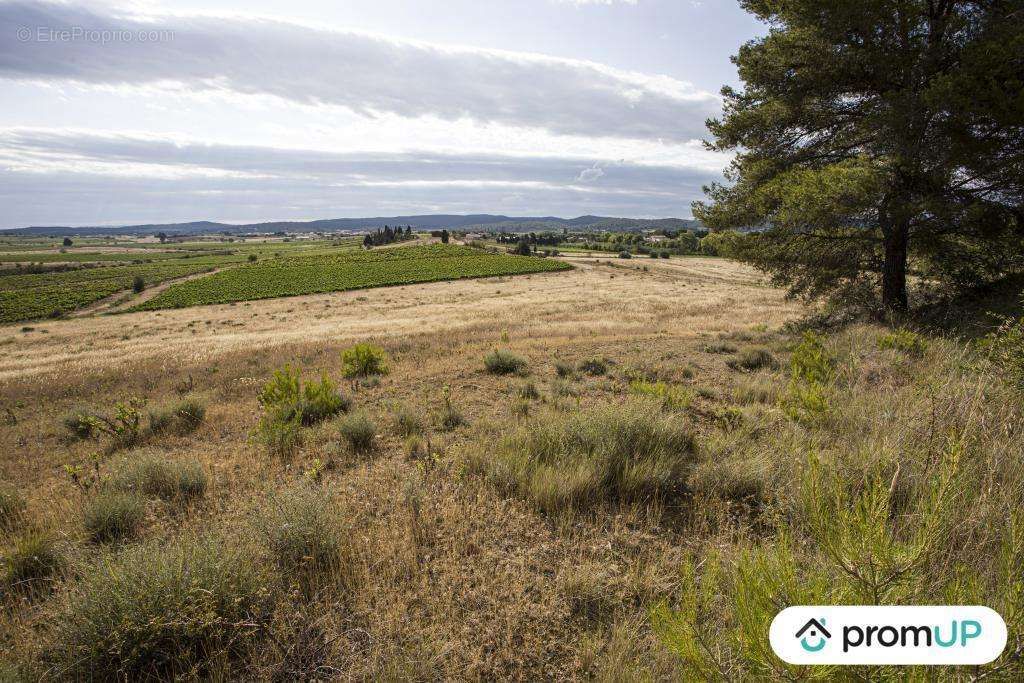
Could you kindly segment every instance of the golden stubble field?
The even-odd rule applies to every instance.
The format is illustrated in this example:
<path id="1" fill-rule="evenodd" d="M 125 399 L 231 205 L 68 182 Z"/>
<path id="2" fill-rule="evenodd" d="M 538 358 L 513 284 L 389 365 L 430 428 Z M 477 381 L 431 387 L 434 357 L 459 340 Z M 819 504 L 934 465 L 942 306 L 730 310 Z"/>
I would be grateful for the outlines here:
<path id="1" fill-rule="evenodd" d="M 211 477 L 209 493 L 185 512 L 150 506 L 141 536 L 152 541 L 214 531 L 232 538 L 247 539 L 253 520 L 274 490 L 293 485 L 316 459 L 327 467 L 322 485 L 338 506 L 338 519 L 361 552 L 358 588 L 283 610 L 274 623 L 287 634 L 252 658 L 250 674 L 260 677 L 309 675 L 312 666 L 328 677 L 357 680 L 384 678 L 456 679 L 606 677 L 639 666 L 659 678 L 676 676 L 674 659 L 656 642 L 647 624 L 647 604 L 672 594 L 682 553 L 713 542 L 715 536 L 668 524 L 657 510 L 629 507 L 555 522 L 464 473 L 458 453 L 487 424 L 515 422 L 510 406 L 523 383 L 534 382 L 544 404 L 591 404 L 621 400 L 623 370 L 636 367 L 711 395 L 726 395 L 734 376 L 723 355 L 705 347 L 728 338 L 738 347 L 777 340 L 776 331 L 802 311 L 748 268 L 720 259 L 632 260 L 572 258 L 573 272 L 438 283 L 150 313 L 75 318 L 0 328 L 0 395 L 7 416 L 0 428 L 0 477 L 24 491 L 32 524 L 57 534 L 74 567 L 88 566 L 107 551 L 85 542 L 80 513 L 84 496 L 65 473 L 64 465 L 88 465 L 96 443 L 67 441 L 62 417 L 79 409 L 103 411 L 127 397 L 145 398 L 148 407 L 167 405 L 189 390 L 207 403 L 203 427 L 189 436 L 161 436 L 142 447 L 153 453 L 197 458 Z M 339 350 L 367 339 L 381 345 L 390 354 L 391 372 L 375 386 L 340 385 L 378 424 L 378 444 L 371 456 L 340 456 L 330 422 L 312 429 L 301 451 L 288 462 L 267 454 L 250 437 L 260 414 L 255 392 L 274 370 L 289 362 L 312 378 L 324 372 L 340 380 Z M 444 386 L 469 424 L 451 433 L 430 433 L 427 460 L 406 454 L 389 414 L 397 401 L 429 414 L 440 402 Z M 63 586 L 46 598 L 11 602 L 0 622 L 2 646 L 29 658 L 66 600 Z M 555 396 L 555 362 L 575 363 L 595 356 L 612 361 L 610 376 L 576 379 L 574 395 Z M 526 378 L 495 377 L 484 372 L 482 357 L 494 348 L 508 348 L 529 360 Z"/>

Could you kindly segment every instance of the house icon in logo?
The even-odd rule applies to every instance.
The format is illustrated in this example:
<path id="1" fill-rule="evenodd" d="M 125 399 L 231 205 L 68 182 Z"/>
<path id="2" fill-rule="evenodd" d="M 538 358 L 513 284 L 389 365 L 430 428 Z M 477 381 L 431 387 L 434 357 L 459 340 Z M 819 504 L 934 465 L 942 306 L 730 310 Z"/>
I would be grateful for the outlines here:
<path id="1" fill-rule="evenodd" d="M 795 637 L 800 639 L 801 645 L 803 649 L 809 652 L 817 652 L 823 649 L 831 635 L 824 625 L 825 619 L 815 619 L 811 618 L 796 634 Z M 818 640 L 813 644 L 809 643 L 807 639 Z"/>

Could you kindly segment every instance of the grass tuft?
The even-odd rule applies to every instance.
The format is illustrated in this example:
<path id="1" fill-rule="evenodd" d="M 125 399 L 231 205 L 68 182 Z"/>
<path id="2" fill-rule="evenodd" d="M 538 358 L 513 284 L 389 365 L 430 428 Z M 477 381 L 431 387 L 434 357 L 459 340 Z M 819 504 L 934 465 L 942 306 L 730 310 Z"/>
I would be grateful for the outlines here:
<path id="1" fill-rule="evenodd" d="M 83 512 L 83 522 L 91 542 L 100 543 L 125 540 L 134 536 L 141 525 L 145 514 L 145 502 L 138 494 L 118 491 L 105 491 L 97 494 L 88 501 Z"/>
<path id="2" fill-rule="evenodd" d="M 54 638 L 47 654 L 58 678 L 99 680 L 158 680 L 217 677 L 217 668 L 226 661 L 243 656 L 246 648 L 263 629 L 271 616 L 269 594 L 255 562 L 231 548 L 211 540 L 188 540 L 165 548 L 154 544 L 131 547 L 87 573 L 56 622 Z"/>
<path id="3" fill-rule="evenodd" d="M 630 403 L 622 406 L 608 405 L 593 410 L 573 412 L 567 416 L 552 414 L 539 417 L 505 435 L 495 447 L 481 443 L 470 452 L 469 468 L 485 475 L 493 483 L 528 500 L 542 511 L 550 513 L 573 509 L 583 509 L 608 500 L 648 500 L 660 495 L 679 492 L 696 451 L 692 432 L 675 419 L 651 412 L 645 403 Z"/>
<path id="4" fill-rule="evenodd" d="M 528 366 L 527 360 L 508 350 L 500 350 L 496 349 L 485 356 L 484 362 L 487 372 L 498 375 L 503 375 L 514 374 L 521 375 L 526 373 Z"/>

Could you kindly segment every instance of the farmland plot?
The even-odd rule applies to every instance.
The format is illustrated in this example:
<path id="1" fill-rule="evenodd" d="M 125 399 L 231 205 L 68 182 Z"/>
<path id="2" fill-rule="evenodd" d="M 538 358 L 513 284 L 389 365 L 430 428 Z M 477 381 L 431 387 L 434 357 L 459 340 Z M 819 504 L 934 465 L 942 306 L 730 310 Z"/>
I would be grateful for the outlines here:
<path id="1" fill-rule="evenodd" d="M 465 247 L 437 245 L 390 249 L 337 256 L 305 257 L 247 265 L 172 286 L 163 293 L 139 306 L 137 310 L 149 310 L 272 298 L 376 287 L 456 279 L 545 272 L 571 269 L 568 264 L 555 260 L 483 252 Z"/>

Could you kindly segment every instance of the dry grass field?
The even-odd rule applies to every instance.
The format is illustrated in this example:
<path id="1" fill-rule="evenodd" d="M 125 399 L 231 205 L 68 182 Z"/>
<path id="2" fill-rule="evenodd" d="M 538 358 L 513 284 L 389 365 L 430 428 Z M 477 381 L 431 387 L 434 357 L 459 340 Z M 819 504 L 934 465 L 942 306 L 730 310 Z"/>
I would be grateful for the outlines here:
<path id="1" fill-rule="evenodd" d="M 571 272 L 448 282 L 163 311 L 74 318 L 0 327 L 0 479 L 25 505 L 4 503 L 5 582 L 0 626 L 1 680 L 197 677 L 270 680 L 662 680 L 791 678 L 805 676 L 742 647 L 743 605 L 760 598 L 734 571 L 761 561 L 770 591 L 785 558 L 757 549 L 790 547 L 801 572 L 827 576 L 829 546 L 814 534 L 815 513 L 843 521 L 846 510 L 800 507 L 811 455 L 829 461 L 852 482 L 850 500 L 870 492 L 874 474 L 885 478 L 894 521 L 893 539 L 918 539 L 906 525 L 955 449 L 971 464 L 972 518 L 941 533 L 959 543 L 927 548 L 928 565 L 905 569 L 915 586 L 888 598 L 920 597 L 948 588 L 940 579 L 953 566 L 978 566 L 978 556 L 1009 557 L 1009 572 L 1019 570 L 1020 552 L 1008 539 L 1007 505 L 1019 510 L 1021 473 L 1021 404 L 970 363 L 967 348 L 946 338 L 887 348 L 880 327 L 860 326 L 825 340 L 834 363 L 821 383 L 796 390 L 789 359 L 801 339 L 783 328 L 805 312 L 745 267 L 721 259 L 573 260 Z M 592 432 L 604 444 L 601 419 L 623 422 L 652 453 L 684 438 L 684 460 L 646 475 L 625 471 L 595 487 L 564 490 L 579 473 L 541 462 L 526 480 L 516 452 L 548 437 L 556 450 Z M 346 412 L 300 429 L 298 442 L 272 450 L 259 437 L 261 388 L 287 363 L 309 380 L 331 377 L 350 404 Z M 75 439 L 65 420 L 79 414 L 113 415 L 117 401 L 145 400 L 137 439 L 118 445 L 116 436 Z M 358 342 L 372 342 L 387 351 L 388 373 L 345 380 L 340 353 Z M 185 399 L 205 409 L 189 428 L 153 428 Z M 972 588 L 994 605 L 1004 598 L 994 561 Z M 527 364 L 508 374 L 488 373 L 483 359 L 498 348 Z M 139 473 L 141 464 L 170 463 L 179 468 L 163 488 Z M 876 538 L 872 520 L 849 519 L 850 538 Z M 830 597 L 852 601 L 862 587 L 836 580 Z M 1000 676 L 1019 673 L 1014 659 L 993 669 Z"/>

